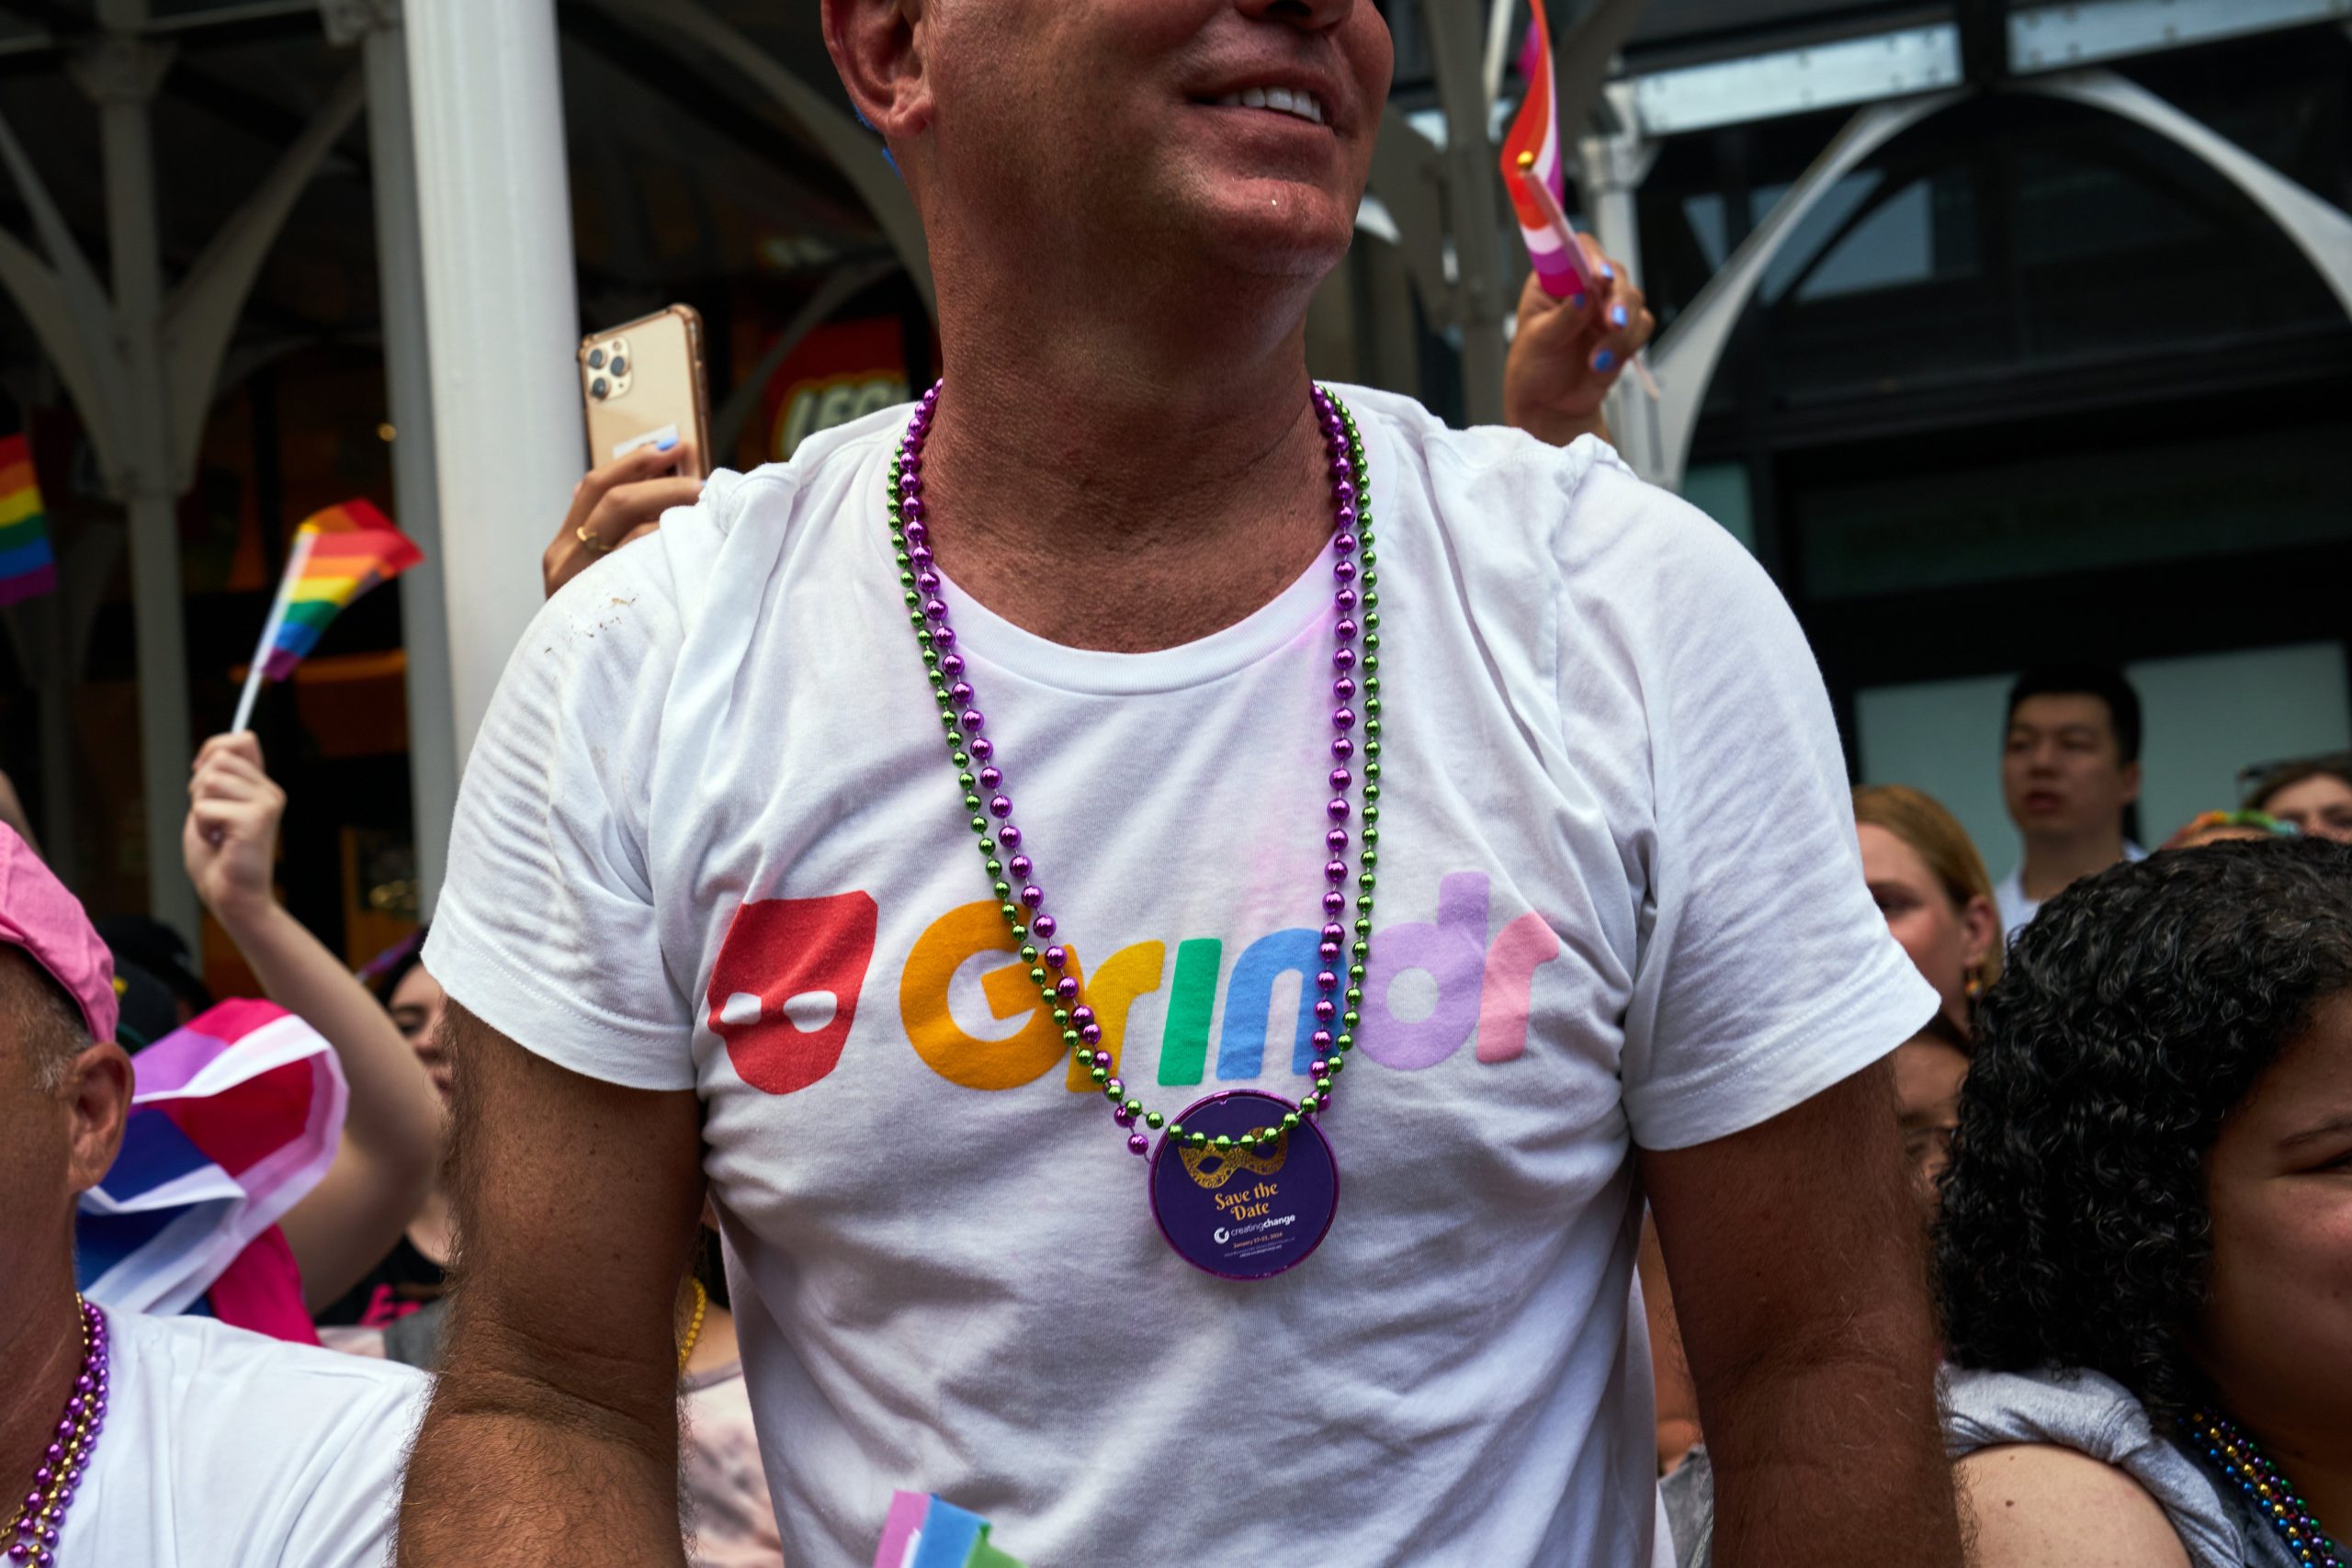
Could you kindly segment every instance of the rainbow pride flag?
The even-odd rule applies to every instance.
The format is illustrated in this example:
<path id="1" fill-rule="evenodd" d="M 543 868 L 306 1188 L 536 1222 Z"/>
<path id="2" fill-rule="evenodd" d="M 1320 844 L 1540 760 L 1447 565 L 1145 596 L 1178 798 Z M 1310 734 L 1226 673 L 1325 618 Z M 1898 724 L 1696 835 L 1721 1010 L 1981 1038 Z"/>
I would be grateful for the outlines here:
<path id="1" fill-rule="evenodd" d="M 1564 216 L 1566 185 L 1558 121 L 1552 43 L 1544 0 L 1531 0 L 1533 18 L 1527 48 L 1521 61 L 1526 92 L 1500 151 L 1503 177 L 1535 270 L 1546 293 L 1556 299 L 1589 290 L 1593 284 Z"/>
<path id="2" fill-rule="evenodd" d="M 895 1493 L 875 1560 L 875 1568 L 1022 1568 L 1018 1562 L 989 1542 L 989 1522 L 934 1496 L 901 1491 Z"/>
<path id="3" fill-rule="evenodd" d="M 316 646 L 326 626 L 357 597 L 423 561 L 422 550 L 370 502 L 357 499 L 323 510 L 304 522 L 298 530 L 295 553 L 288 559 L 288 584 L 280 590 L 284 607 L 265 660 L 267 680 L 282 682 Z"/>
<path id="4" fill-rule="evenodd" d="M 34 475 L 28 436 L 20 434 L 0 439 L 0 606 L 15 604 L 52 591 L 56 585 L 56 568 L 41 496 Z"/>
<path id="5" fill-rule="evenodd" d="M 109 1309 L 174 1314 L 192 1305 L 246 1247 L 319 1184 L 334 1157 L 345 1115 L 348 1088 L 330 1044 L 303 1021 L 266 1001 L 232 999 L 209 1010 L 134 1057 L 135 1090 L 120 1151 L 102 1183 L 82 1196 L 76 1221 L 76 1271 L 84 1293 Z"/>

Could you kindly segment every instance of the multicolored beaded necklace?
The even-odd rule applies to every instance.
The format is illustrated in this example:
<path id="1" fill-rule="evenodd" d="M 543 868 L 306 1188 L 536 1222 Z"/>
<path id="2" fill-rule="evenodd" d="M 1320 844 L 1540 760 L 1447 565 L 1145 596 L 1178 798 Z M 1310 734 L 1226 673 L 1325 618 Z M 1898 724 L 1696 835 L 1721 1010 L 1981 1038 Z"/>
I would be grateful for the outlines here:
<path id="1" fill-rule="evenodd" d="M 74 1298 L 81 1318 L 82 1352 L 80 1367 L 63 1414 L 56 1425 L 32 1483 L 2 1538 L 9 1541 L 6 1555 L 12 1563 L 52 1564 L 62 1526 L 104 1423 L 107 1402 L 110 1361 L 107 1325 L 101 1310 L 78 1295 Z"/>
<path id="2" fill-rule="evenodd" d="M 1355 1037 L 1370 947 L 1377 852 L 1382 742 L 1376 558 L 1362 438 L 1350 412 L 1319 385 L 1312 398 L 1326 447 L 1334 517 L 1330 551 L 1336 585 L 1329 784 L 1323 842 L 1328 854 L 1310 1069 L 1313 1089 L 1294 1105 L 1255 1091 L 1211 1097 L 1214 1101 L 1262 1100 L 1280 1110 L 1231 1133 L 1187 1126 L 1130 1095 L 1062 941 L 1013 813 L 1009 784 L 958 642 L 929 541 L 922 459 L 944 383 L 933 385 L 911 415 L 889 471 L 888 515 L 903 597 L 936 702 L 967 814 L 1001 915 L 1029 976 L 1077 1063 L 1103 1092 L 1134 1155 L 1151 1153 L 1150 1132 L 1164 1132 L 1160 1151 L 1190 1149 L 1193 1160 L 1276 1156 L 1303 1125 L 1328 1111 Z M 1350 821 L 1360 811 L 1362 823 L 1355 871 L 1349 868 Z M 1360 786 L 1361 808 L 1349 797 Z"/>
<path id="3" fill-rule="evenodd" d="M 2283 1538 L 2294 1561 L 2318 1568 L 2346 1568 L 2344 1551 L 2328 1534 L 2294 1487 L 2249 1438 L 2229 1420 L 2208 1409 L 2196 1412 L 2189 1422 L 2208 1461 L 2253 1501 L 2257 1510 Z"/>

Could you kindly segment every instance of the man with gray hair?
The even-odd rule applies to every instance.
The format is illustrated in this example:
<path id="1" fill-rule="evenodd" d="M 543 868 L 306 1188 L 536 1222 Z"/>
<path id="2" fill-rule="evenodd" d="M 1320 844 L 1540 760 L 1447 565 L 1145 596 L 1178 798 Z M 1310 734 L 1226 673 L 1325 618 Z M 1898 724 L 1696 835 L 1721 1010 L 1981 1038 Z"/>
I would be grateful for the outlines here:
<path id="1" fill-rule="evenodd" d="M 132 1100 L 133 1063 L 118 1043 L 111 959 L 76 901 L 15 831 L 0 825 L 0 1562 L 84 1568 L 378 1568 L 389 1551 L 400 1461 L 424 1397 L 424 1378 L 408 1369 L 282 1343 L 205 1319 L 110 1313 L 80 1297 L 74 1283 L 74 1216 L 79 1195 L 100 1183 L 115 1162 Z"/>

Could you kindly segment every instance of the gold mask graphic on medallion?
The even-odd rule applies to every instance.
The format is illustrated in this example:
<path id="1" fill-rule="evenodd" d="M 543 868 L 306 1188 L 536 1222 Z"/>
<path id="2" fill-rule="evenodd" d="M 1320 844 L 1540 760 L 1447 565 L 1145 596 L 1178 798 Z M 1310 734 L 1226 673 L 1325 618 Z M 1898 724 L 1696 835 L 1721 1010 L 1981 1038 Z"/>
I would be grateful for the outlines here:
<path id="1" fill-rule="evenodd" d="M 1195 1149 L 1188 1146 L 1178 1151 L 1193 1183 L 1205 1190 L 1220 1189 L 1237 1173 L 1245 1170 L 1261 1176 L 1272 1175 L 1282 1169 L 1289 1149 L 1287 1134 L 1277 1144 L 1272 1153 L 1263 1155 L 1238 1146 L 1224 1152 L 1212 1147 Z"/>

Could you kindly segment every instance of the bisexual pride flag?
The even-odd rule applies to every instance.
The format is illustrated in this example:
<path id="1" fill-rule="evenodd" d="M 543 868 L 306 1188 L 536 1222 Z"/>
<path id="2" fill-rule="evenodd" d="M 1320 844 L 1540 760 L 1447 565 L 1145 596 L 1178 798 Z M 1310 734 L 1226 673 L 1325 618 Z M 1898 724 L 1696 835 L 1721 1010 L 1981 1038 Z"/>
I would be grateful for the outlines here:
<path id="1" fill-rule="evenodd" d="M 356 598 L 424 560 L 421 549 L 370 502 L 359 499 L 325 509 L 301 524 L 289 561 L 287 585 L 281 590 L 283 607 L 265 657 L 266 679 L 284 681 L 317 644 L 327 625 Z"/>
<path id="2" fill-rule="evenodd" d="M 987 1520 L 933 1496 L 900 1491 L 894 1494 L 874 1568 L 1022 1568 L 1019 1563 L 989 1542 L 990 1525 Z"/>
<path id="3" fill-rule="evenodd" d="M 136 1055 L 135 1093 L 120 1152 L 100 1186 L 83 1195 L 76 1224 L 77 1274 L 84 1294 L 112 1310 L 175 1314 L 192 1306 L 235 1258 L 319 1183 L 335 1156 L 345 1113 L 348 1089 L 329 1043 L 301 1020 L 266 1001 L 232 1000 L 218 1005 Z"/>
<path id="4" fill-rule="evenodd" d="M 57 579 L 54 555 L 48 532 L 43 503 L 33 470 L 28 437 L 21 434 L 0 439 L 0 606 L 12 604 L 54 590 Z"/>

